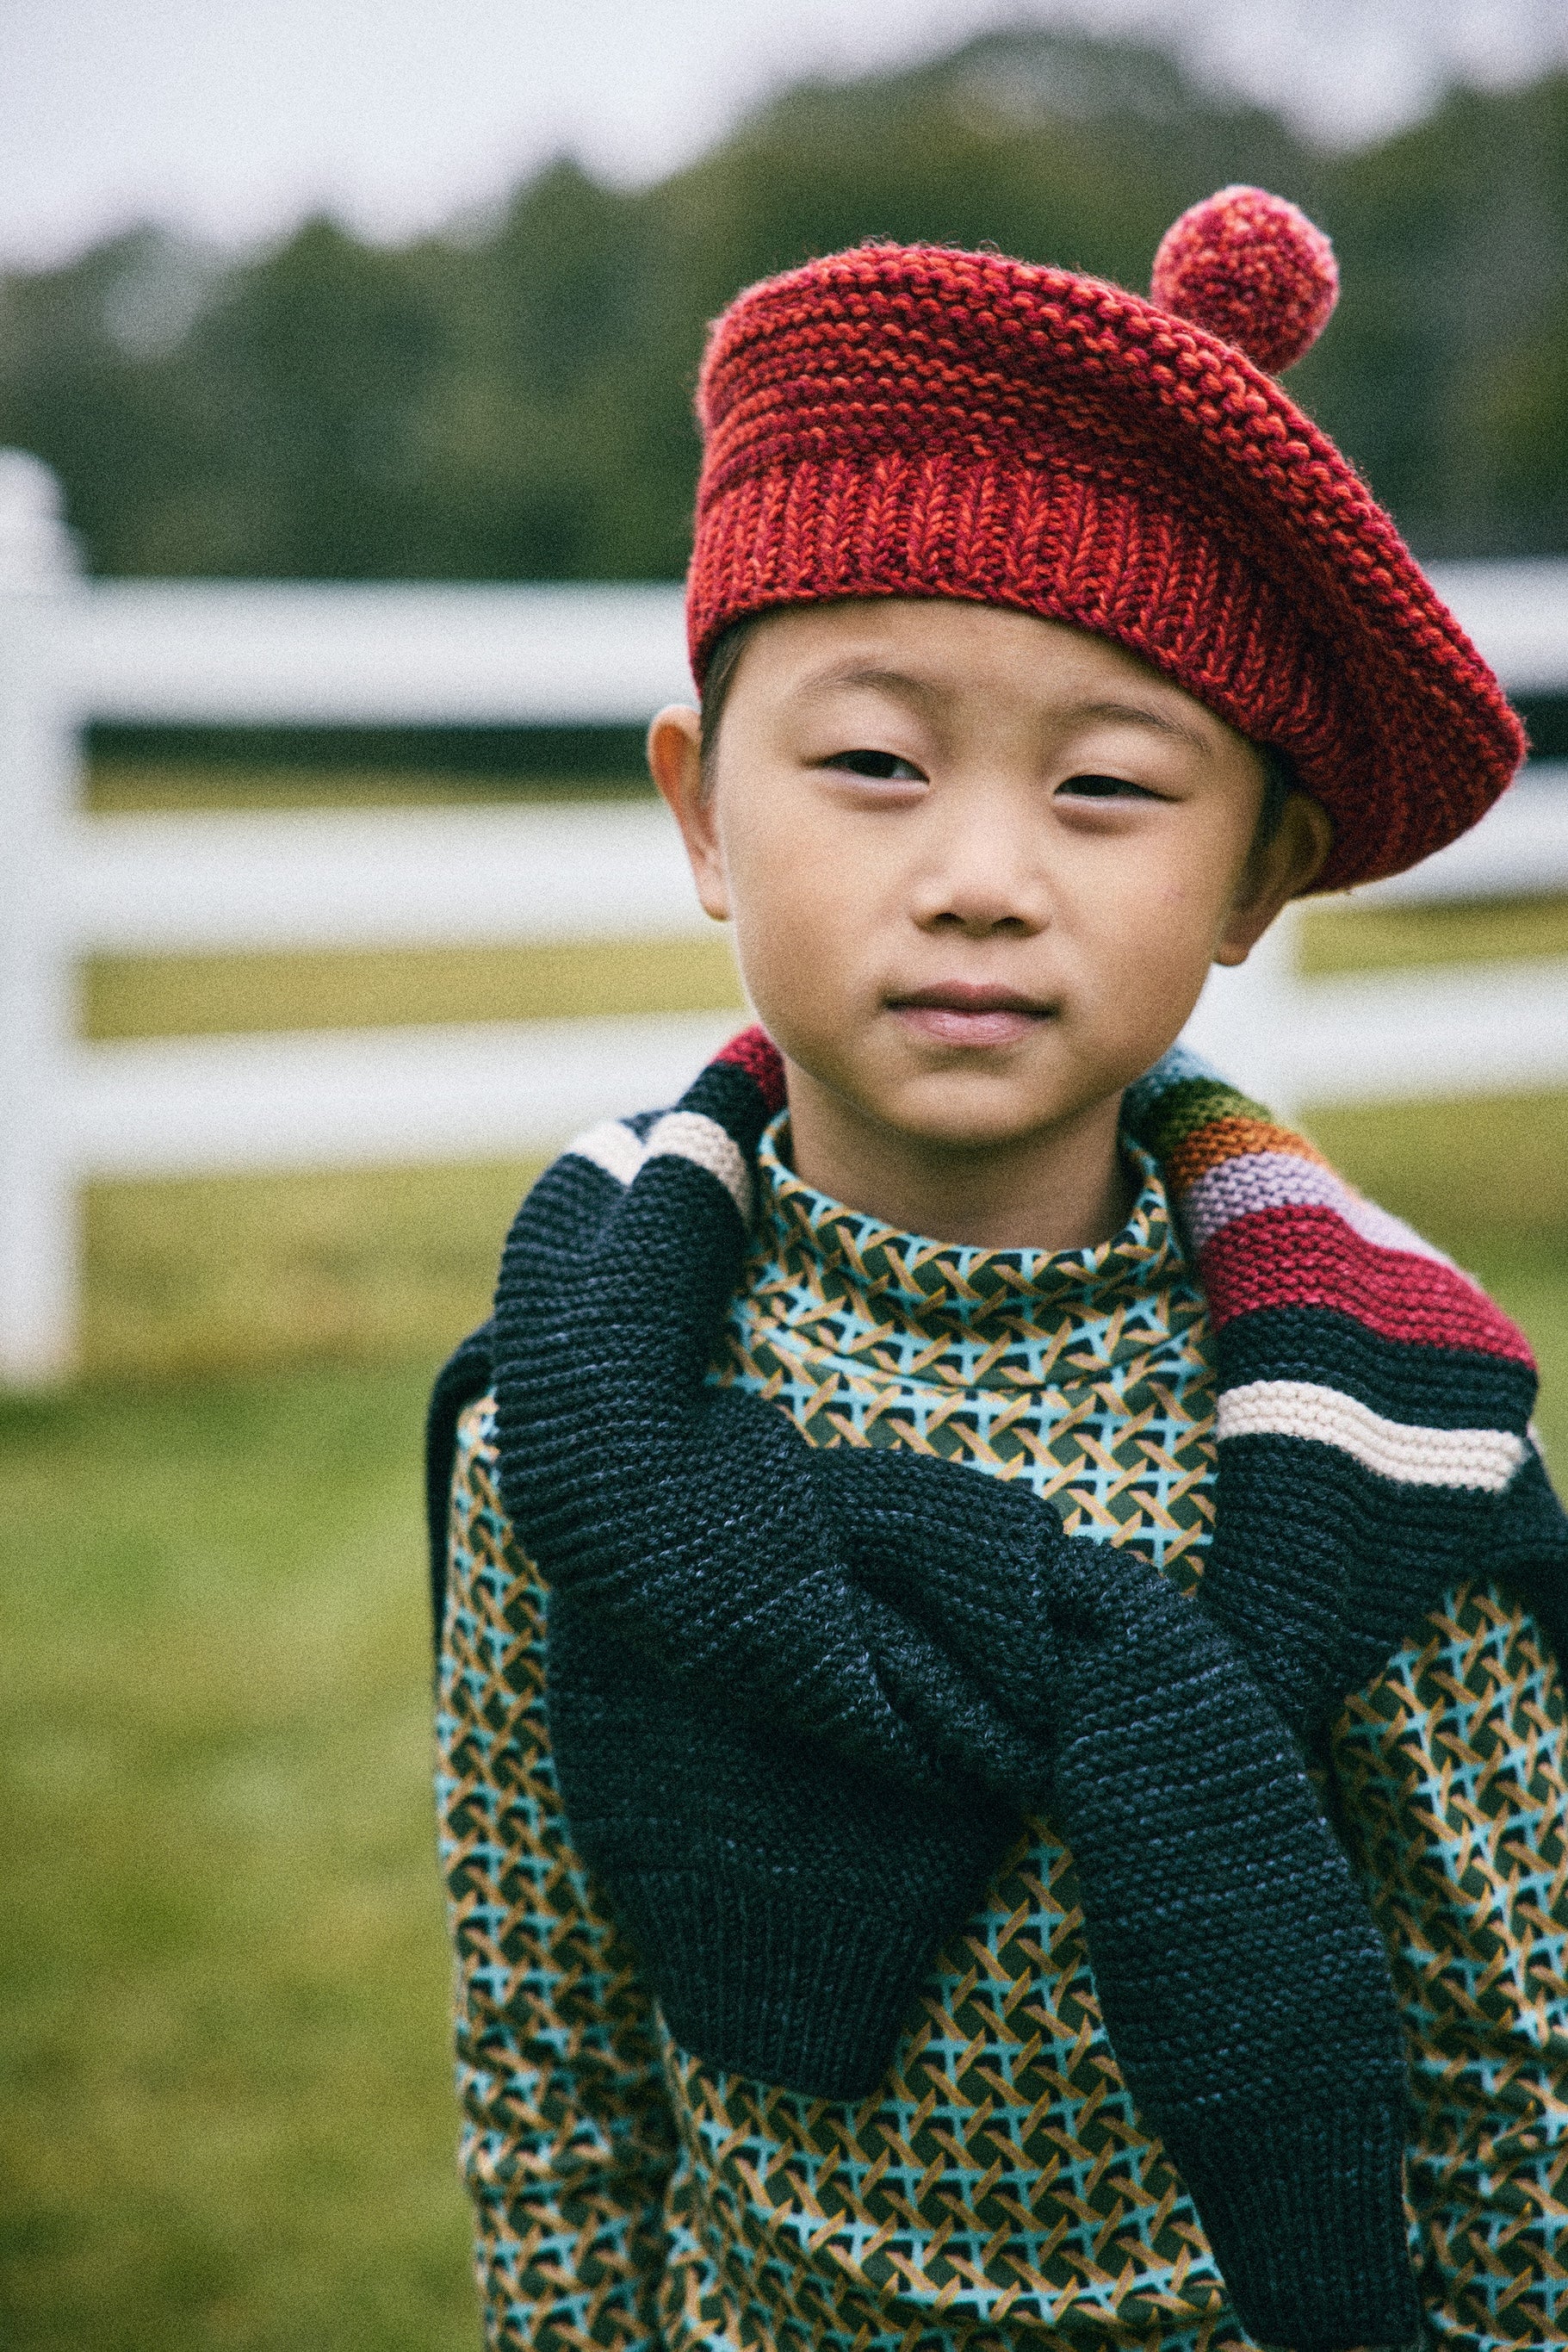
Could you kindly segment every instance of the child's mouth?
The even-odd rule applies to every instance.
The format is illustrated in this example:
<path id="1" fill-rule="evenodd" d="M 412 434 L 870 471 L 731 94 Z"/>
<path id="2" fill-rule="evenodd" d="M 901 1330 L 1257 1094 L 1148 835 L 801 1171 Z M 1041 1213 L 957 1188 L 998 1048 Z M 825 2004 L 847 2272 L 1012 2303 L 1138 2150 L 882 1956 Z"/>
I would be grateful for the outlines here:
<path id="1" fill-rule="evenodd" d="M 1008 990 L 966 983 L 951 983 L 913 992 L 889 1000 L 889 1007 L 904 1025 L 934 1043 L 976 1049 L 992 1049 L 1015 1044 L 1052 1016 L 1053 1008 Z"/>

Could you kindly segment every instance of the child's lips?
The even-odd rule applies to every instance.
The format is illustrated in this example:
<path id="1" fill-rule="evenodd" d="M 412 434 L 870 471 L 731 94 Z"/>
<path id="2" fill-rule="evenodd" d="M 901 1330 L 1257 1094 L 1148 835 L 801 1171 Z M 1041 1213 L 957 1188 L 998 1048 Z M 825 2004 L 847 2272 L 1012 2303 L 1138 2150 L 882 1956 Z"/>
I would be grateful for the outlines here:
<path id="1" fill-rule="evenodd" d="M 974 1049 L 993 1049 L 1015 1044 L 1051 1017 L 1053 1009 L 1008 992 L 956 987 L 915 992 L 891 1000 L 890 1008 L 904 1025 L 934 1043 Z"/>

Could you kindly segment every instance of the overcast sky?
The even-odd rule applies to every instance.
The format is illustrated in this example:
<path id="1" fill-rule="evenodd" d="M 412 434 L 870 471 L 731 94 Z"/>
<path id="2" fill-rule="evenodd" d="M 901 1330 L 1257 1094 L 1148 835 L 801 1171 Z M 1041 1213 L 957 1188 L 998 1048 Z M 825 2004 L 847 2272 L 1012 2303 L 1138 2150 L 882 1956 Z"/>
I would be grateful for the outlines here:
<path id="1" fill-rule="evenodd" d="M 541 159 L 565 148 L 619 178 L 652 177 L 698 152 L 747 107 L 796 76 L 915 58 L 985 26 L 1028 20 L 1166 34 L 1195 64 L 1287 109 L 1310 128 L 1345 140 L 1410 119 L 1448 71 L 1491 83 L 1517 80 L 1568 55 L 1568 0 L 0 0 L 0 265 L 61 258 L 107 232 L 146 218 L 234 247 L 277 234 L 313 209 L 327 209 L 372 236 L 392 239 L 494 202 Z"/>

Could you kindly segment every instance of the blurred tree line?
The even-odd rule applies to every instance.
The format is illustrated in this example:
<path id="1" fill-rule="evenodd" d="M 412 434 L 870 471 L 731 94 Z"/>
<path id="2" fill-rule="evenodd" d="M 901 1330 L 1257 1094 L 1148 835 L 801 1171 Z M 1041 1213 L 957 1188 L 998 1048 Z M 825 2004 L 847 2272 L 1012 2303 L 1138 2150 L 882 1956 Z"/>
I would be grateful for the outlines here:
<path id="1" fill-rule="evenodd" d="M 388 251 L 316 219 L 275 250 L 223 267 L 150 230 L 111 241 L 65 268 L 0 282 L 0 442 L 34 449 L 57 468 L 90 566 L 99 572 L 334 577 L 667 577 L 684 569 L 697 447 L 689 404 L 706 323 L 747 280 L 871 234 L 998 247 L 1145 287 L 1158 236 L 1183 207 L 1229 180 L 1259 181 L 1301 203 L 1334 237 L 1344 280 L 1338 317 L 1291 387 L 1362 467 L 1424 554 L 1568 550 L 1568 75 L 1508 93 L 1457 92 L 1420 125 L 1368 150 L 1329 153 L 1304 143 L 1278 116 L 1194 87 L 1168 58 L 1147 48 L 1030 32 L 985 37 L 920 68 L 790 93 L 691 168 L 643 190 L 603 186 L 569 159 L 540 172 L 485 225 Z"/>

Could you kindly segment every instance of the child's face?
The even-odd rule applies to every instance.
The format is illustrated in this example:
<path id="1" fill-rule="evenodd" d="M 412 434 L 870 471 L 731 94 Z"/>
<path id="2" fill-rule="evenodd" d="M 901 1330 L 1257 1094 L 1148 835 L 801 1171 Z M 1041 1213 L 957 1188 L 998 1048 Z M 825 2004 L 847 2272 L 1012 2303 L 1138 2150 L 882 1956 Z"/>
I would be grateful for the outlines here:
<path id="1" fill-rule="evenodd" d="M 705 908 L 734 922 L 739 963 L 753 1005 L 797 1077 L 828 1093 L 847 1115 L 910 1146 L 970 1153 L 1023 1146 L 1114 1097 L 1175 1041 L 1214 961 L 1236 963 L 1327 852 L 1327 819 L 1298 795 L 1269 844 L 1253 847 L 1264 782 L 1258 753 L 1221 719 L 1125 650 L 1073 628 L 993 606 L 890 600 L 790 608 L 758 626 L 739 656 L 706 789 L 698 772 L 695 712 L 670 710 L 653 723 L 651 761 L 683 826 Z"/>

